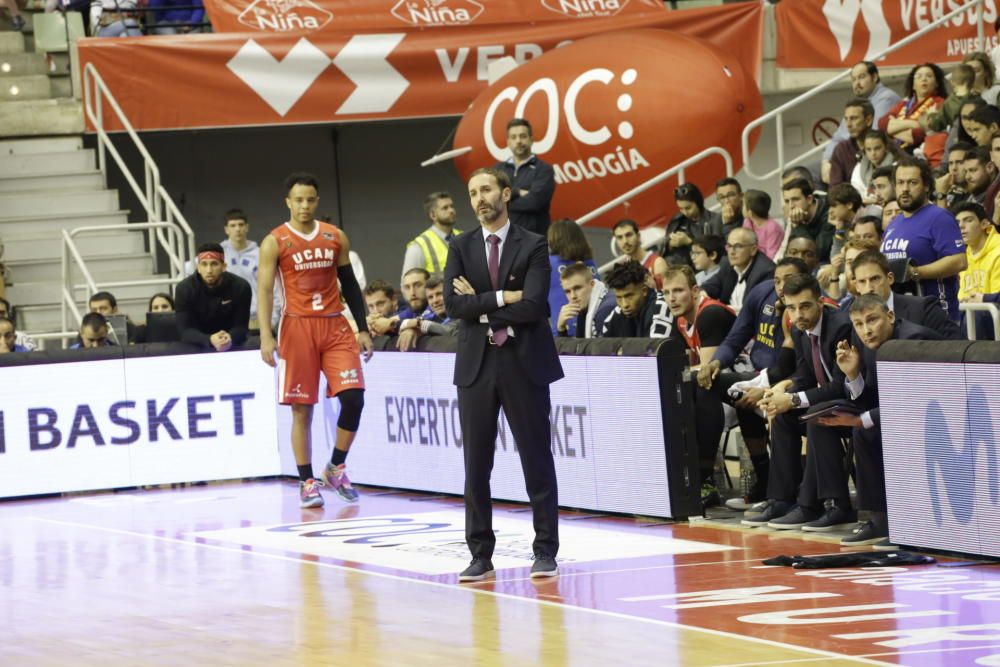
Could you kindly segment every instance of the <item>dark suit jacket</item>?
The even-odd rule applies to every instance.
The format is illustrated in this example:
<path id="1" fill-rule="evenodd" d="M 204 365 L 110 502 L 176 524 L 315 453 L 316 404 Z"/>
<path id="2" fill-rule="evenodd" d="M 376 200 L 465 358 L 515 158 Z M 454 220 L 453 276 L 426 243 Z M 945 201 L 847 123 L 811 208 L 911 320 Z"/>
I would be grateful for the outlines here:
<path id="1" fill-rule="evenodd" d="M 512 181 L 512 198 L 508 205 L 509 216 L 512 223 L 535 233 L 545 236 L 551 221 L 549 209 L 556 185 L 553 167 L 534 156 L 519 168 L 515 177 L 513 164 L 509 162 L 498 163 L 495 167 L 506 172 Z M 528 194 L 523 196 L 519 194 L 521 190 L 527 190 Z"/>
<path id="2" fill-rule="evenodd" d="M 950 319 L 936 298 L 931 296 L 919 296 L 900 294 L 893 294 L 893 300 L 894 312 L 897 318 L 939 333 L 939 339 L 962 340 L 966 339 L 966 335 L 958 325 Z"/>
<path id="3" fill-rule="evenodd" d="M 851 344 L 861 351 L 861 372 L 866 380 L 863 392 L 854 402 L 864 409 L 868 411 L 876 428 L 880 428 L 880 415 L 876 366 L 877 350 L 871 350 L 862 344 L 856 333 L 852 332 L 851 337 Z M 943 340 L 947 338 L 940 329 L 936 330 L 900 318 L 897 301 L 896 308 L 897 319 L 890 340 Z M 844 386 L 844 399 L 849 397 Z M 934 308 L 944 312 L 935 302 Z M 929 297 L 933 302 L 933 297 Z"/>
<path id="4" fill-rule="evenodd" d="M 529 380 L 538 385 L 549 384 L 564 377 L 549 324 L 548 295 L 551 269 L 546 238 L 512 224 L 502 250 L 499 267 L 500 290 L 524 291 L 520 302 L 499 308 L 490 279 L 482 226 L 471 232 L 452 237 L 444 274 L 444 295 L 447 315 L 458 322 L 458 339 L 454 383 L 460 387 L 469 387 L 477 377 L 488 342 L 488 331 L 512 327 L 515 337 L 505 343 L 514 348 L 520 368 L 502 371 L 524 373 Z M 476 295 L 459 295 L 454 292 L 453 279 L 463 275 L 476 290 Z M 481 323 L 479 317 L 488 314 L 489 324 Z"/>
<path id="5" fill-rule="evenodd" d="M 795 391 L 804 391 L 810 405 L 845 397 L 846 390 L 844 386 L 845 377 L 836 363 L 836 347 L 839 342 L 850 338 L 852 329 L 850 321 L 844 313 L 831 309 L 824 309 L 822 330 L 820 336 L 820 353 L 826 367 L 832 375 L 829 382 L 820 389 L 813 367 L 811 346 L 807 334 L 797 329 L 792 330 L 793 343 L 795 348 L 796 368 L 792 378 Z"/>
<path id="6" fill-rule="evenodd" d="M 733 291 L 736 286 L 738 277 L 736 272 L 730 264 L 728 257 L 724 257 L 720 263 L 720 270 L 702 285 L 702 290 L 706 292 L 710 297 L 719 300 L 728 305 Z M 758 284 L 773 277 L 775 265 L 766 255 L 758 251 L 751 263 L 745 279 L 747 283 L 746 294 Z"/>

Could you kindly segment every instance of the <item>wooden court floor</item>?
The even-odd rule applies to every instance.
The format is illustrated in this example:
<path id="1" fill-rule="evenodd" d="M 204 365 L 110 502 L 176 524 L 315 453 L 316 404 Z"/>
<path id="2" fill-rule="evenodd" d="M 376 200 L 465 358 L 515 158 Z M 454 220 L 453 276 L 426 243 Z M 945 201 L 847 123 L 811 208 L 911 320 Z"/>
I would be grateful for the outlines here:
<path id="1" fill-rule="evenodd" d="M 495 512 L 498 540 L 496 581 L 458 586 L 456 574 L 466 564 L 461 503 L 455 499 L 366 489 L 357 506 L 344 506 L 328 494 L 325 509 L 300 511 L 293 482 L 269 481 L 0 502 L 0 665 L 364 665 L 552 665 L 680 665 L 703 666 L 892 664 L 921 666 L 1000 665 L 1000 565 L 959 566 L 946 560 L 926 567 L 805 571 L 762 566 L 760 560 L 776 555 L 839 553 L 842 549 L 829 539 L 720 527 L 708 523 L 643 525 L 640 521 L 564 513 L 562 525 L 561 577 L 541 584 L 530 581 L 530 515 L 517 506 L 501 504 Z"/>

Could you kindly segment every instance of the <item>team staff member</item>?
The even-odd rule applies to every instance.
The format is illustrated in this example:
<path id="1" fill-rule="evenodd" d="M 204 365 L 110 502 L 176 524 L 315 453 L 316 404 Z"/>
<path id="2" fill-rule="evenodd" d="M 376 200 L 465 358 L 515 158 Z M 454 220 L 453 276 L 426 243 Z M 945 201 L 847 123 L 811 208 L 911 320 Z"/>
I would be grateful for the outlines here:
<path id="1" fill-rule="evenodd" d="M 558 575 L 556 559 L 559 546 L 557 482 L 551 446 L 550 384 L 564 377 L 549 324 L 547 292 L 551 279 L 546 238 L 510 223 L 507 210 L 512 188 L 505 172 L 495 169 L 480 169 L 472 173 L 468 183 L 472 207 L 482 227 L 453 239 L 445 272 L 445 302 L 448 316 L 460 320 L 454 380 L 457 386 L 459 414 L 464 441 L 466 538 L 473 560 L 459 576 L 459 581 L 479 581 L 493 574 L 492 557 L 496 541 L 492 526 L 490 481 L 501 406 L 514 435 L 532 509 L 534 529 L 532 578 Z"/>
<path id="2" fill-rule="evenodd" d="M 507 207 L 511 221 L 514 225 L 523 227 L 529 231 L 546 236 L 551 220 L 549 209 L 556 185 L 554 171 L 551 165 L 544 162 L 532 153 L 533 131 L 529 122 L 522 118 L 512 118 L 507 125 L 507 145 L 513 155 L 508 160 L 497 164 L 495 168 L 504 171 L 511 183 L 511 199 Z"/>
<path id="3" fill-rule="evenodd" d="M 433 224 L 407 244 L 402 271 L 404 278 L 411 269 L 421 268 L 432 274 L 442 274 L 446 262 L 450 238 L 460 233 L 455 227 L 457 215 L 452 197 L 448 192 L 440 191 L 429 194 L 424 200 L 424 212 Z"/>
<path id="4" fill-rule="evenodd" d="M 350 242 L 344 233 L 332 224 L 316 221 L 315 214 L 319 201 L 317 179 L 310 174 L 295 173 L 285 181 L 286 203 L 291 213 L 289 221 L 271 231 L 261 244 L 258 293 L 260 317 L 267 318 L 270 311 L 276 273 L 283 288 L 284 304 L 279 332 L 280 341 L 276 342 L 265 319 L 261 324 L 261 355 L 266 364 L 276 366 L 274 355 L 278 351 L 280 404 L 292 405 L 291 439 L 300 480 L 300 505 L 305 508 L 322 506 L 324 501 L 317 487 L 324 483 L 330 486 L 347 502 L 357 502 L 358 495 L 345 472 L 346 458 L 359 426 L 364 400 L 364 380 L 358 356 L 363 349 L 366 362 L 372 355 L 373 345 L 368 331 L 364 300 L 350 261 Z M 327 377 L 327 397 L 338 396 L 341 407 L 332 459 L 323 471 L 323 481 L 314 479 L 311 460 L 311 426 L 314 407 L 318 399 L 320 371 Z M 356 337 L 350 325 L 343 316 L 341 289 L 359 330 Z"/>
<path id="5" fill-rule="evenodd" d="M 181 341 L 222 352 L 242 345 L 247 337 L 252 296 L 251 287 L 245 279 L 226 271 L 225 255 L 222 246 L 216 243 L 208 243 L 199 247 L 196 256 L 196 273 L 186 278 L 178 284 L 175 293 L 176 319 L 181 335 Z"/>

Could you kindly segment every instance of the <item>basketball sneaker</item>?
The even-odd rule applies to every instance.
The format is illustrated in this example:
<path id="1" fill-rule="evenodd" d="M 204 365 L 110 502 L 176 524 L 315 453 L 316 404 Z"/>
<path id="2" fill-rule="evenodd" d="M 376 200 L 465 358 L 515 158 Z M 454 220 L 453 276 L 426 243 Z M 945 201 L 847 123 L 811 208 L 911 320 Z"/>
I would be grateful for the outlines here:
<path id="1" fill-rule="evenodd" d="M 310 479 L 304 482 L 299 481 L 300 499 L 300 508 L 318 508 L 324 506 L 324 500 L 319 491 L 319 487 L 325 484 L 320 480 Z"/>
<path id="2" fill-rule="evenodd" d="M 345 463 L 335 466 L 331 463 L 326 466 L 323 474 L 326 485 L 330 486 L 340 497 L 343 501 L 352 503 L 359 501 L 359 494 L 353 487 L 346 473 Z"/>

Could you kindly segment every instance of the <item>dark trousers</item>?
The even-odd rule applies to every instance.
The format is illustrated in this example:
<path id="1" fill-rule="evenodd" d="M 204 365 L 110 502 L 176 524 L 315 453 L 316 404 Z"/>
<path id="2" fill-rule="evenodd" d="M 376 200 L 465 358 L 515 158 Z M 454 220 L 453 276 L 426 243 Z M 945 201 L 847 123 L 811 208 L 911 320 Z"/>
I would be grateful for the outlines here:
<path id="1" fill-rule="evenodd" d="M 771 428 L 771 461 L 767 497 L 771 499 L 797 503 L 805 507 L 818 508 L 822 506 L 822 500 L 832 499 L 840 503 L 849 501 L 843 447 L 840 439 L 851 432 L 847 429 L 822 426 L 815 421 L 801 422 L 799 417 L 804 414 L 805 410 L 793 410 L 774 417 Z M 807 438 L 807 458 L 804 470 L 801 457 L 803 435 Z"/>
<path id="2" fill-rule="evenodd" d="M 458 401 L 463 440 L 465 471 L 466 540 L 473 557 L 492 558 L 496 540 L 492 527 L 490 477 L 494 462 L 499 412 L 502 407 L 517 446 L 532 510 L 535 535 L 533 549 L 535 553 L 555 557 L 559 548 L 557 482 L 551 446 L 550 394 L 548 385 L 540 386 L 531 383 L 520 370 L 514 351 L 517 339 L 510 339 L 503 347 L 488 345 L 478 376 L 471 386 L 458 388 Z"/>
<path id="3" fill-rule="evenodd" d="M 735 407 L 735 400 L 729 396 L 728 391 L 736 382 L 751 380 L 758 376 L 757 372 L 741 373 L 726 371 L 719 375 L 712 387 L 712 391 L 716 392 L 724 402 L 734 406 L 741 432 L 744 438 L 768 438 L 767 422 L 756 411 Z"/>
<path id="4" fill-rule="evenodd" d="M 866 429 L 862 428 L 852 428 L 856 467 L 857 505 L 859 510 L 864 510 L 883 513 L 887 512 L 887 505 L 885 483 L 885 475 L 881 434 L 879 428 Z"/>
<path id="5" fill-rule="evenodd" d="M 711 482 L 715 464 L 717 453 L 725 422 L 722 400 L 714 388 L 709 390 L 702 389 L 692 378 L 694 390 L 694 403 L 695 425 L 699 456 L 699 470 L 702 483 Z"/>

